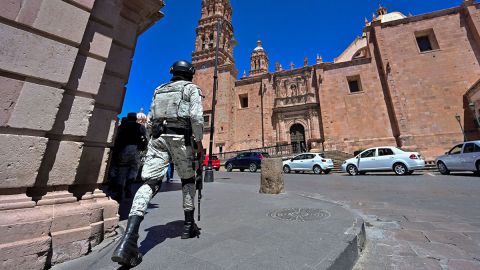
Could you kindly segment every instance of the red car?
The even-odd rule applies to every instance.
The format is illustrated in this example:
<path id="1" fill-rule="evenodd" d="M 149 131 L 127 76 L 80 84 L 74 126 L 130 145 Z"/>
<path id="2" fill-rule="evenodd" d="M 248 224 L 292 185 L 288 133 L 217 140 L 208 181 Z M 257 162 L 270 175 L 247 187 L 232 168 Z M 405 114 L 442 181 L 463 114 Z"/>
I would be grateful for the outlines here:
<path id="1" fill-rule="evenodd" d="M 217 171 L 219 171 L 220 167 L 220 161 L 217 156 L 213 155 L 212 158 L 212 168 L 216 170 Z M 206 155 L 204 159 L 203 165 L 205 169 L 208 165 L 209 155 Z"/>

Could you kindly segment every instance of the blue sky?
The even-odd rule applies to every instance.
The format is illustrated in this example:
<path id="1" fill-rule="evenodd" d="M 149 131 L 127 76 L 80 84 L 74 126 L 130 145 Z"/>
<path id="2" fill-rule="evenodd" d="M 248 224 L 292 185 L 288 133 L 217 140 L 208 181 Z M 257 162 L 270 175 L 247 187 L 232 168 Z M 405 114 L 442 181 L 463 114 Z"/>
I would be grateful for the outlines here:
<path id="1" fill-rule="evenodd" d="M 358 36 L 362 34 L 365 16 L 370 21 L 380 2 L 390 11 L 400 11 L 406 15 L 411 14 L 416 15 L 460 5 L 463 0 L 344 0 L 340 1 L 324 0 L 231 0 L 233 8 L 233 24 L 238 45 L 235 49 L 236 66 L 241 77 L 243 70 L 249 70 L 249 56 L 257 41 L 261 39 L 270 59 L 270 70 L 274 69 L 275 62 L 280 62 L 286 69 L 291 61 L 298 67 L 303 65 L 304 56 L 309 57 L 309 63 L 314 63 L 316 55 L 320 54 L 324 61 L 331 61 L 336 57 Z M 138 112 L 141 107 L 148 111 L 154 89 L 160 84 L 170 79 L 169 68 L 174 61 L 181 59 L 190 60 L 195 40 L 195 31 L 200 17 L 201 0 L 165 0 L 164 17 L 139 37 L 121 116 L 125 116 L 130 111 Z"/>

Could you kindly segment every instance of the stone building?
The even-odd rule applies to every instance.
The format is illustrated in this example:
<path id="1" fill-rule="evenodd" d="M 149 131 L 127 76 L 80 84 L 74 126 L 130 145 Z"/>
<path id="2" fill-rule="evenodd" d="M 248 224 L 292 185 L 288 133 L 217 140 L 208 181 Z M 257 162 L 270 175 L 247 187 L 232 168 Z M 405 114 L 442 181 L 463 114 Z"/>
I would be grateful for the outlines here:
<path id="1" fill-rule="evenodd" d="M 0 269 L 44 269 L 51 265 L 83 255 L 113 232 L 118 222 L 118 205 L 107 197 L 99 188 L 103 180 L 116 125 L 116 116 L 121 111 L 132 59 L 138 35 L 162 17 L 163 0 L 11 0 L 2 2 L 0 9 L 0 220 Z"/>
<path id="2" fill-rule="evenodd" d="M 233 50 L 227 41 L 233 36 L 232 9 L 228 0 L 203 0 L 202 5 L 202 14 L 197 30 L 197 37 L 193 61 L 198 70 L 195 82 L 200 85 L 206 95 L 205 107 L 206 111 L 205 120 L 210 120 L 215 40 L 215 26 L 218 20 L 222 22 L 221 33 L 219 87 L 216 110 L 214 153 L 218 153 L 287 144 L 303 146 L 322 151 L 336 150 L 351 153 L 356 150 L 378 145 L 396 145 L 403 148 L 420 151 L 428 159 L 432 159 L 463 139 L 463 135 L 455 116 L 459 115 L 468 138 L 479 138 L 474 120 L 480 104 L 468 100 L 467 92 L 480 77 L 480 18 L 479 5 L 470 0 L 466 0 L 457 7 L 415 16 L 406 16 L 398 12 L 388 13 L 385 7 L 379 8 L 371 22 L 366 20 L 362 36 L 356 38 L 346 50 L 332 62 L 323 62 L 321 57 L 317 57 L 316 62 L 310 65 L 305 58 L 303 67 L 295 68 L 292 63 L 287 71 L 277 62 L 274 73 L 269 71 L 268 48 L 264 48 L 260 41 L 252 52 L 250 72 L 238 80 L 233 57 Z M 475 96 L 472 89 L 469 96 Z"/>

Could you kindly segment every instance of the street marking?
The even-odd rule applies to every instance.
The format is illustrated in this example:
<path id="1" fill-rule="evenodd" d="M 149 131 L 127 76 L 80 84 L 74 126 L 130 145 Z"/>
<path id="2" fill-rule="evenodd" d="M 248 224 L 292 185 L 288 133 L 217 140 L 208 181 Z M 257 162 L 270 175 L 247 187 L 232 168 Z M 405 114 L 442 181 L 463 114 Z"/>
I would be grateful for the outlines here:
<path id="1" fill-rule="evenodd" d="M 437 176 L 433 173 L 428 173 L 427 175 L 434 177 L 435 177 Z"/>

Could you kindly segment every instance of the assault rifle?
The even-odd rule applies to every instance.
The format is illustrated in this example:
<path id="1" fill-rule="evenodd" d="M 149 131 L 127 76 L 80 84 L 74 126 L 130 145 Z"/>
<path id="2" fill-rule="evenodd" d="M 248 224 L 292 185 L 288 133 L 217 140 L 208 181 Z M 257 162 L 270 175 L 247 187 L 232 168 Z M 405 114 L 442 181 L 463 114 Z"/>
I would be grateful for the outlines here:
<path id="1" fill-rule="evenodd" d="M 198 216 L 197 218 L 199 222 L 201 218 L 201 204 L 203 185 L 203 163 L 204 159 L 202 154 L 200 154 L 195 151 L 194 158 L 193 166 L 195 169 L 195 174 L 196 190 L 198 190 Z M 194 141 L 192 136 L 192 146 L 194 150 L 197 150 L 197 145 L 195 141 Z"/>

